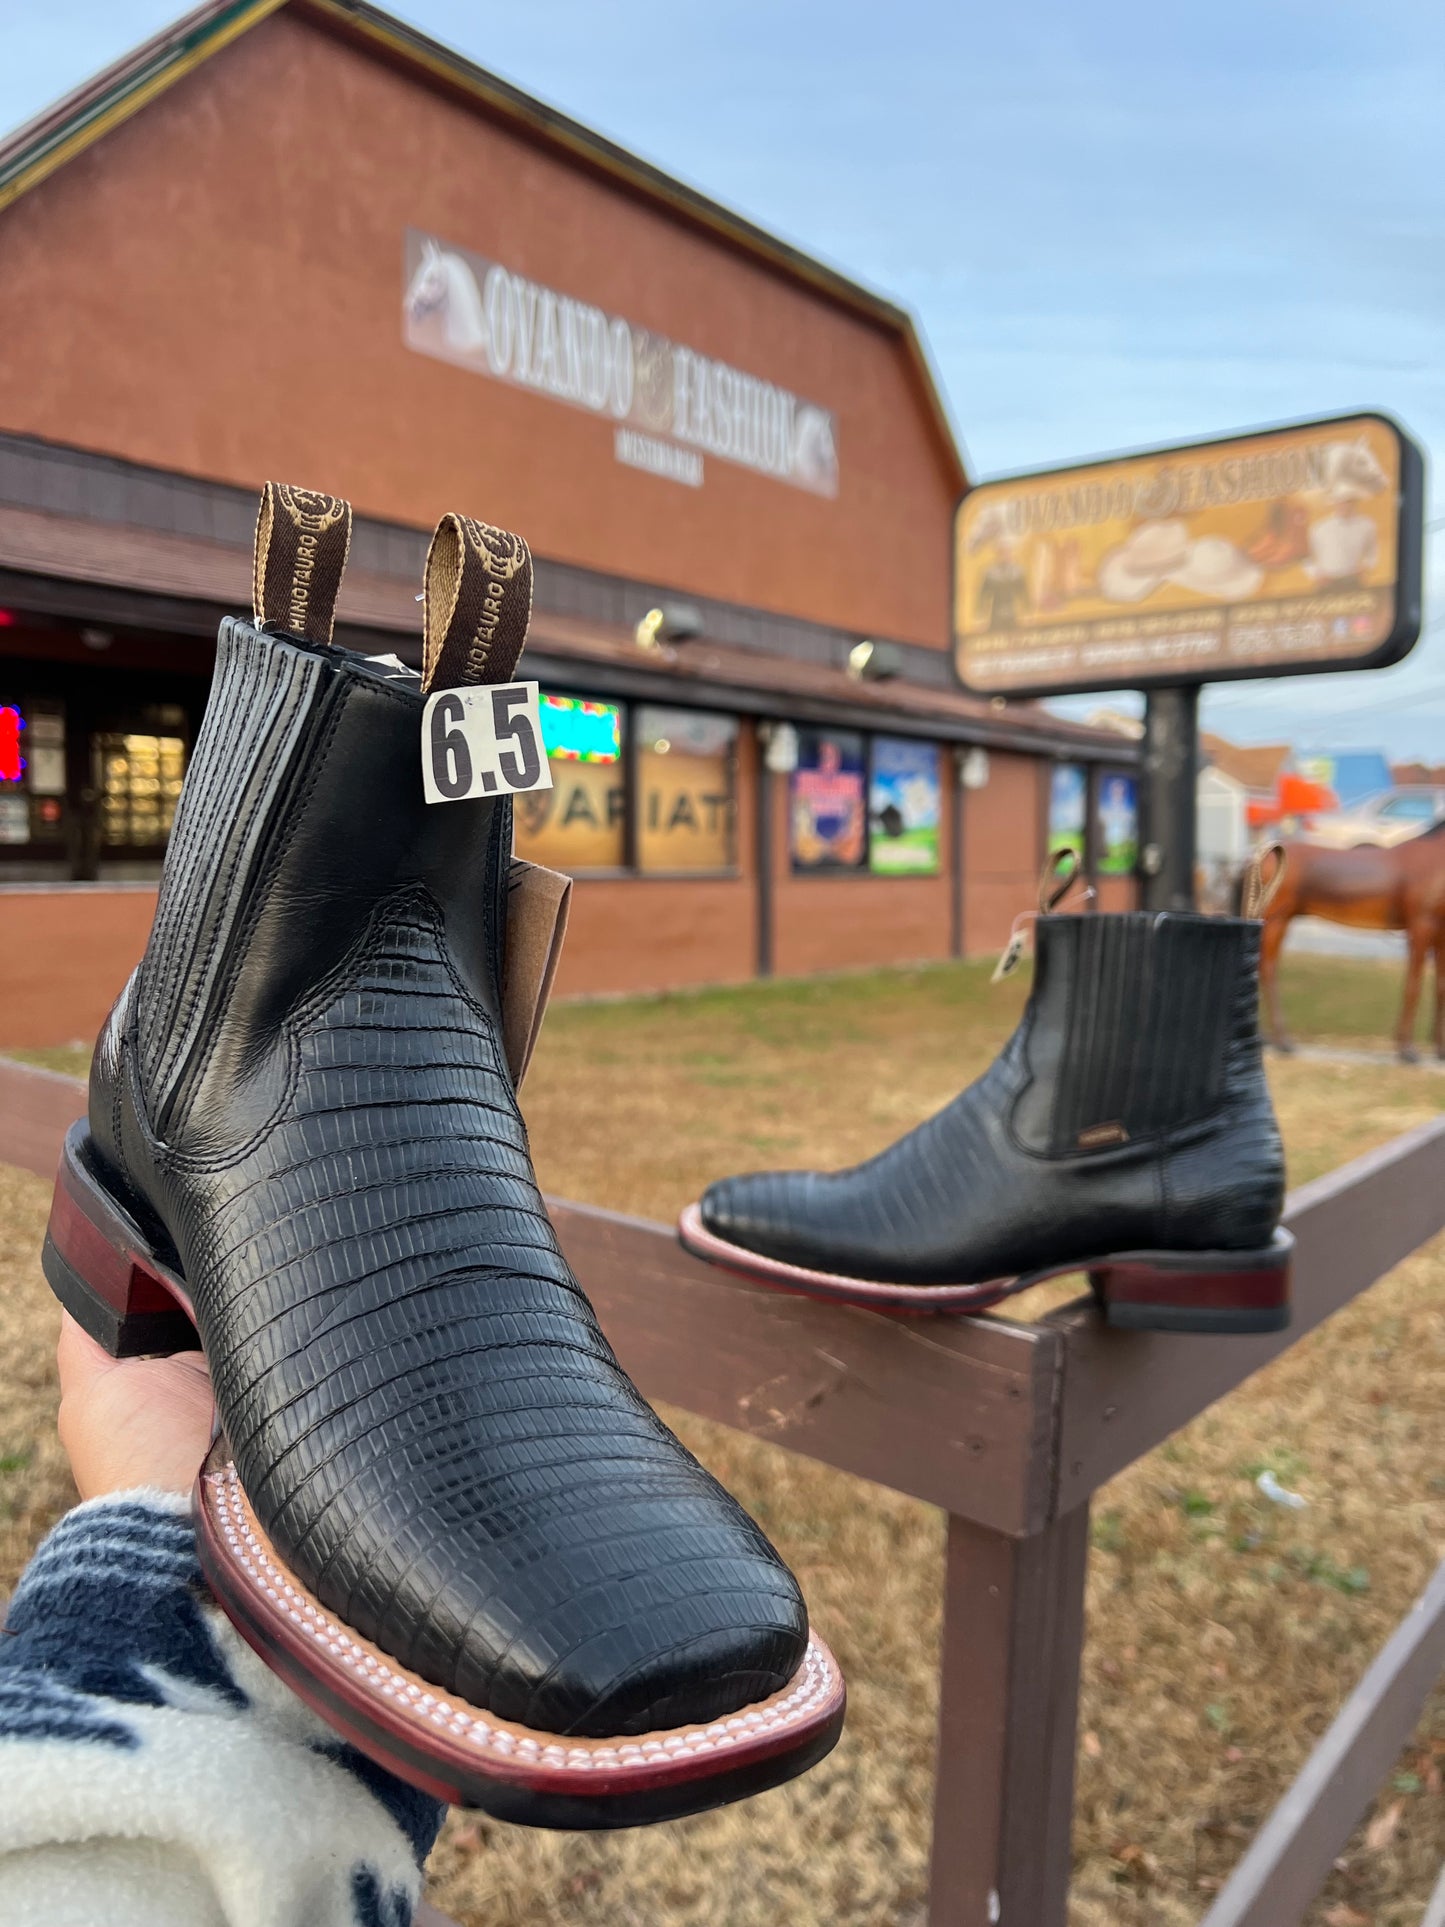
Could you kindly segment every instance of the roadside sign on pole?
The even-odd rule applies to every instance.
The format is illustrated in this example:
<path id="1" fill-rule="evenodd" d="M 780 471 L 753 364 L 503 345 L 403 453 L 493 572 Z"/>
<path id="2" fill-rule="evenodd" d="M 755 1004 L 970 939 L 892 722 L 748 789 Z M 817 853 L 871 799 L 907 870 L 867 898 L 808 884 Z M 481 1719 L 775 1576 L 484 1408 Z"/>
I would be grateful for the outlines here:
<path id="1" fill-rule="evenodd" d="M 1384 667 L 1403 658 L 1420 635 L 1423 535 L 1423 457 L 1399 424 L 1379 413 L 1360 413 L 1000 479 L 972 488 L 957 508 L 954 544 L 954 633 L 956 673 L 967 688 L 984 696 L 1034 696 Z"/>

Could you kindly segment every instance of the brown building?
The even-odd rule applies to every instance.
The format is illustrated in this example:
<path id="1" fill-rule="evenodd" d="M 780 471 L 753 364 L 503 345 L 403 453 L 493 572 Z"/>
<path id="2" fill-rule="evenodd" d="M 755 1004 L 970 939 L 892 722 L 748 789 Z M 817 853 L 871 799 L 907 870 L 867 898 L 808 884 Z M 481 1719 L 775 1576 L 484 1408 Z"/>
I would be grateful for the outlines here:
<path id="1" fill-rule="evenodd" d="M 1028 706 L 990 706 L 957 689 L 949 659 L 950 524 L 965 470 L 909 315 L 358 0 L 228 0 L 202 8 L 0 146 L 0 892 L 9 940 L 0 956 L 0 1045 L 50 1042 L 90 1031 L 144 941 L 163 842 L 206 690 L 217 616 L 247 604 L 254 493 L 267 475 L 348 495 L 359 511 L 339 635 L 353 646 L 419 658 L 416 594 L 429 527 L 453 507 L 523 531 L 537 555 L 537 610 L 525 669 L 540 681 L 556 786 L 518 809 L 518 848 L 579 877 L 562 990 L 606 992 L 978 952 L 997 946 L 1031 891 L 1048 836 L 1052 769 L 1095 815 L 1101 771 L 1129 771 L 1137 748 Z M 1128 900 L 1131 878 L 1104 883 L 1106 901 Z"/>

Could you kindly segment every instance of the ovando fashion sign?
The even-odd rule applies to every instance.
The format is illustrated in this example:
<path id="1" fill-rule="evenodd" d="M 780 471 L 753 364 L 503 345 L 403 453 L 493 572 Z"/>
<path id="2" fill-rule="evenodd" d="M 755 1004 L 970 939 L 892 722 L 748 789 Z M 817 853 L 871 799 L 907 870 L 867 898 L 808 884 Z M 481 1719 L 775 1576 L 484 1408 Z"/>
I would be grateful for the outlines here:
<path id="1" fill-rule="evenodd" d="M 409 347 L 597 415 L 614 424 L 614 456 L 623 463 L 693 487 L 703 485 L 707 454 L 818 495 L 834 497 L 838 487 L 836 420 L 831 412 L 776 385 L 474 253 L 408 228 L 404 248 L 403 338 Z"/>

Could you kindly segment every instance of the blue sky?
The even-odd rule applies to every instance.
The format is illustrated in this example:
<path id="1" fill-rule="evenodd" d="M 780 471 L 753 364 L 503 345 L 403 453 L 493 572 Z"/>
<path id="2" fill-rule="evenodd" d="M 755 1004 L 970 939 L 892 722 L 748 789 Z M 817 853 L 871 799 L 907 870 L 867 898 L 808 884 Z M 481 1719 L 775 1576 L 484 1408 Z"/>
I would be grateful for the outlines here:
<path id="1" fill-rule="evenodd" d="M 1035 0 L 1030 4 L 758 0 L 704 8 L 667 0 L 535 0 L 505 9 L 482 0 L 411 0 L 398 10 L 432 34 L 912 307 L 919 315 L 975 475 L 1360 406 L 1386 407 L 1410 425 L 1440 470 L 1445 441 L 1445 7 L 1435 0 L 1220 0 L 1209 8 L 1138 0 Z M 1206 698 L 1207 721 L 1245 740 L 1286 735 L 1303 744 L 1373 744 L 1445 761 L 1445 626 L 1434 627 L 1403 666 L 1383 674 L 1232 686 Z M 18 122 L 172 17 L 173 7 L 147 0 L 0 0 L 0 125 Z M 1445 525 L 1429 542 L 1433 586 L 1445 589 Z M 1445 481 L 1432 480 L 1430 518 L 1445 520 Z"/>

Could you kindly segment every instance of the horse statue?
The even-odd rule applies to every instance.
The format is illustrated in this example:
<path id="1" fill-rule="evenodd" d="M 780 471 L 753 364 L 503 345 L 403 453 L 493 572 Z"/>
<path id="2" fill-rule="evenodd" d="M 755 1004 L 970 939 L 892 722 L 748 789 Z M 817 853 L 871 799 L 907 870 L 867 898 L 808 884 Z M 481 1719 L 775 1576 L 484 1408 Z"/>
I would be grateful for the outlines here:
<path id="1" fill-rule="evenodd" d="M 439 321 L 446 350 L 461 357 L 474 357 L 487 350 L 488 328 L 484 305 L 472 268 L 460 254 L 440 246 L 431 236 L 422 237 L 422 255 L 405 291 L 403 309 L 408 330 L 432 315 Z"/>
<path id="2" fill-rule="evenodd" d="M 1420 1059 L 1413 1039 L 1426 956 L 1433 956 L 1435 968 L 1434 1049 L 1445 1060 L 1445 821 L 1421 834 L 1389 848 L 1367 846 L 1342 851 L 1297 839 L 1288 843 L 1282 880 L 1265 912 L 1260 974 L 1270 1042 L 1284 1052 L 1292 1049 L 1280 1011 L 1277 975 L 1278 960 L 1288 923 L 1297 915 L 1312 915 L 1357 928 L 1404 931 L 1409 945 L 1404 997 L 1394 1039 L 1401 1060 L 1412 1063 Z"/>

